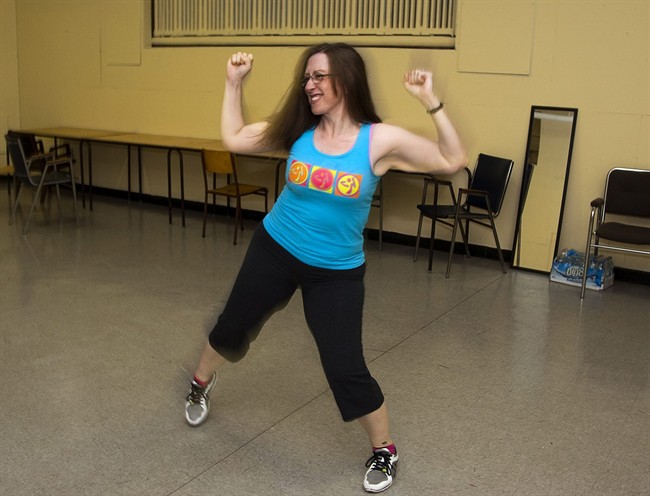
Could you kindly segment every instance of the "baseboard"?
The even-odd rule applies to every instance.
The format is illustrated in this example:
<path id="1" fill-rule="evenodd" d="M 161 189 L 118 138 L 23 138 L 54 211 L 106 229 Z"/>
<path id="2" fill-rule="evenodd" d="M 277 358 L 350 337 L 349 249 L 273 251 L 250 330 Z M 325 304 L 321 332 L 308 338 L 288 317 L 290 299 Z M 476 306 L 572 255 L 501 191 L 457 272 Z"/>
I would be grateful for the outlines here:
<path id="1" fill-rule="evenodd" d="M 168 206 L 169 202 L 167 197 L 145 194 L 134 193 L 132 191 L 130 195 L 130 200 L 155 205 Z M 93 186 L 93 196 L 97 195 L 126 200 L 129 200 L 129 195 L 127 191 Z M 193 200 L 184 200 L 184 206 L 185 210 L 202 212 L 204 207 L 204 203 Z M 250 219 L 259 221 L 263 219 L 264 213 L 259 211 L 242 209 L 242 215 L 244 219 Z M 226 215 L 229 209 L 224 205 L 216 205 L 214 209 L 210 208 L 210 212 Z M 171 203 L 173 209 L 180 210 L 182 206 L 181 200 L 177 198 L 172 198 Z M 234 206 L 230 208 L 231 213 L 234 209 Z M 78 192 L 81 190 L 78 184 Z"/>
<path id="2" fill-rule="evenodd" d="M 638 270 L 615 267 L 615 280 L 646 285 L 650 285 L 650 273 Z M 383 242 L 415 247 L 416 236 L 387 231 L 383 231 Z M 469 244 L 470 256 L 498 260 L 498 251 L 494 248 Z M 168 206 L 168 198 L 146 194 L 131 193 L 131 200 L 151 204 Z M 127 191 L 98 187 L 93 187 L 93 194 L 123 199 L 129 199 Z M 242 214 L 245 219 L 261 221 L 264 216 L 263 212 L 242 209 Z M 185 210 L 203 211 L 203 202 L 185 200 Z M 436 239 L 434 243 L 434 249 L 438 251 L 449 252 L 450 242 Z M 378 240 L 379 230 L 368 228 L 364 231 L 369 240 Z M 502 250 L 505 262 L 509 265 L 512 259 L 512 250 Z M 226 215 L 228 211 L 227 207 L 218 204 L 215 209 L 216 213 Z M 454 253 L 463 254 L 464 248 L 462 243 L 455 243 Z M 420 248 L 429 249 L 429 238 L 421 238 Z M 172 198 L 172 208 L 181 209 L 180 199 Z"/>
<path id="3" fill-rule="evenodd" d="M 615 280 L 645 285 L 650 285 L 650 272 L 646 272 L 637 270 L 620 267 L 615 267 Z M 393 232 L 383 231 L 383 240 L 385 242 L 415 247 L 416 237 Z M 493 248 L 469 244 L 470 256 L 498 260 L 498 253 L 495 247 Z M 450 242 L 436 239 L 433 248 L 437 251 L 449 252 Z M 378 240 L 379 231 L 376 229 L 366 229 L 366 234 L 369 240 Z M 505 262 L 510 265 L 512 259 L 512 251 L 508 250 L 502 250 Z M 456 243 L 454 249 L 454 253 L 459 254 L 464 254 L 464 248 L 462 243 Z M 420 248 L 429 249 L 429 239 L 422 238 L 420 244 Z"/>
<path id="4" fill-rule="evenodd" d="M 624 268 L 618 267 L 614 267 L 615 280 L 628 282 L 645 285 L 650 285 L 650 273 L 633 269 Z"/>
<path id="5" fill-rule="evenodd" d="M 383 241 L 389 243 L 410 246 L 414 247 L 416 240 L 415 236 L 398 233 L 383 231 Z M 499 260 L 498 251 L 494 248 L 469 244 L 470 256 L 475 257 Z M 434 250 L 439 251 L 448 252 L 450 248 L 450 241 L 436 239 L 434 243 Z M 378 240 L 379 232 L 377 229 L 371 229 L 369 228 L 365 230 L 367 238 L 373 240 Z M 502 250 L 504 261 L 510 265 L 512 254 L 510 250 Z M 456 243 L 454 247 L 454 253 L 459 254 L 465 254 L 463 243 Z M 429 246 L 429 238 L 422 238 L 420 242 L 420 248 L 428 250 Z"/>

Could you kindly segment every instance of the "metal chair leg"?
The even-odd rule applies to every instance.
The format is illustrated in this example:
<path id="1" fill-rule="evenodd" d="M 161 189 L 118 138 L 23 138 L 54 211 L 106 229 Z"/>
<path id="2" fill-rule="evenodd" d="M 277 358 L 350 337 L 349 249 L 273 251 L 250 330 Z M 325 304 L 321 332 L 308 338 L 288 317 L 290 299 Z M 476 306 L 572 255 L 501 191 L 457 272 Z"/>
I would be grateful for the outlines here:
<path id="1" fill-rule="evenodd" d="M 72 178 L 71 181 L 71 185 L 73 197 L 73 203 L 75 215 L 75 221 L 78 226 L 78 213 L 77 202 L 76 189 L 76 185 L 74 179 L 74 175 L 71 168 L 70 173 Z"/>
<path id="2" fill-rule="evenodd" d="M 507 270 L 505 264 L 504 259 L 500 245 L 496 228 L 495 223 L 491 212 L 489 217 L 491 224 L 494 237 L 497 250 L 501 265 L 503 274 L 507 274 Z"/>
<path id="3" fill-rule="evenodd" d="M 43 185 L 42 182 L 45 176 L 44 173 L 41 180 L 38 186 L 28 216 L 23 229 L 23 236 L 27 232 L 35 207 L 41 194 Z"/>
<path id="4" fill-rule="evenodd" d="M 432 268 L 434 249 L 435 232 L 436 224 L 436 219 L 434 215 L 431 220 L 431 228 L 429 244 L 428 259 L 428 272 L 432 272 Z"/>
<path id="5" fill-rule="evenodd" d="M 208 195 L 209 194 L 205 193 L 204 198 L 204 209 L 203 222 L 202 237 L 205 238 L 206 232 L 207 215 L 208 205 Z"/>
<path id="6" fill-rule="evenodd" d="M 595 209 L 592 208 L 589 225 L 586 247 L 585 248 L 583 270 L 581 285 L 580 298 L 583 299 L 585 294 L 587 276 L 588 274 L 589 262 L 591 246 L 592 242 L 593 232 L 595 217 Z"/>
<path id="7" fill-rule="evenodd" d="M 417 235 L 416 236 L 415 248 L 414 252 L 413 261 L 416 262 L 417 260 L 418 251 L 420 243 L 421 233 L 423 218 L 423 214 L 420 212 L 418 223 Z"/>
<path id="8" fill-rule="evenodd" d="M 18 205 L 19 205 L 19 200 L 22 193 L 22 192 L 25 188 L 19 183 L 18 187 L 16 188 L 16 192 L 15 194 L 16 196 L 11 214 L 9 223 L 10 225 L 14 224 L 16 218 Z"/>
<path id="9" fill-rule="evenodd" d="M 448 258 L 446 273 L 445 277 L 449 278 L 451 269 L 452 259 L 454 253 L 456 233 L 460 222 L 459 217 L 459 209 L 461 208 L 460 201 L 460 197 L 457 205 L 456 212 L 454 218 L 454 222 L 452 231 L 450 248 Z M 462 232 L 462 225 L 461 230 Z"/>

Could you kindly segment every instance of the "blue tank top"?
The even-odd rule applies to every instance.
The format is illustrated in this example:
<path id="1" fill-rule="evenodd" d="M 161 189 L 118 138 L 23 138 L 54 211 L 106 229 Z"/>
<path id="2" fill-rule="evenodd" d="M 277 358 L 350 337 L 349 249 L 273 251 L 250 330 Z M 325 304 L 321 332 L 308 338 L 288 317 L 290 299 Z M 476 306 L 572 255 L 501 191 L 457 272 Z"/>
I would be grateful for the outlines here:
<path id="1" fill-rule="evenodd" d="M 360 130 L 353 148 L 342 155 L 329 155 L 319 152 L 314 145 L 314 129 L 307 131 L 295 142 L 290 151 L 285 176 L 286 184 L 276 203 L 263 222 L 267 231 L 280 245 L 302 262 L 315 267 L 340 270 L 356 268 L 365 262 L 363 247 L 363 230 L 368 218 L 370 207 L 379 179 L 373 172 L 369 152 L 372 124 L 363 124 Z"/>

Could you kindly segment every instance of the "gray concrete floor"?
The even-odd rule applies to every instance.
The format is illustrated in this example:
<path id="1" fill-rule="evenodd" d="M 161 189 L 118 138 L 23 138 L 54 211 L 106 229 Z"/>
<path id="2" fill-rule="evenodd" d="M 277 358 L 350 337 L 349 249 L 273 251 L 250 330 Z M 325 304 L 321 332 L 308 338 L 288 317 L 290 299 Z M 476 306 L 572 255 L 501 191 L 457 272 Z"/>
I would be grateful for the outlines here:
<path id="1" fill-rule="evenodd" d="M 222 216 L 210 221 L 206 239 L 201 238 L 201 213 L 189 211 L 186 229 L 181 227 L 178 212 L 169 226 L 166 207 L 95 197 L 95 211 L 81 210 L 78 226 L 74 221 L 70 195 L 63 195 L 61 219 L 55 204 L 38 208 L 27 236 L 20 233 L 30 197 L 26 197 L 16 226 L 10 226 L 6 183 L 0 189 L 0 494 L 10 496 L 63 495 L 174 495 L 359 495 L 370 446 L 360 426 L 341 422 L 303 318 L 299 292 L 287 308 L 272 318 L 243 362 L 225 368 L 212 395 L 212 415 L 202 427 L 192 428 L 184 422 L 183 403 L 198 355 L 231 287 L 255 223 L 248 221 L 239 246 L 232 246 L 232 222 Z M 368 241 L 364 340 L 367 359 L 386 396 L 401 460 L 396 481 L 387 495 L 650 495 L 650 456 L 649 429 L 650 287 L 619 282 L 603 293 L 590 291 L 581 303 L 577 288 L 549 282 L 546 276 L 511 270 L 503 276 L 496 261 L 457 256 L 450 279 L 444 278 L 445 256 L 437 253 L 432 274 L 427 273 L 425 250 L 414 264 L 411 247 L 386 244 L 380 254 L 375 241 Z"/>

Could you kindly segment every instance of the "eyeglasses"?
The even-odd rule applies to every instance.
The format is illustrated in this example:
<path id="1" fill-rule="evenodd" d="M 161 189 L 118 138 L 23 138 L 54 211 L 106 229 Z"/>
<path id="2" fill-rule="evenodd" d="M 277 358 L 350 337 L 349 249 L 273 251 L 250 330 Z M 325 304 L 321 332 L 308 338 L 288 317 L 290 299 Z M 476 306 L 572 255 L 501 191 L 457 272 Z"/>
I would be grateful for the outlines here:
<path id="1" fill-rule="evenodd" d="M 310 80 L 314 82 L 313 83 L 317 85 L 321 83 L 325 77 L 333 76 L 333 74 L 313 73 L 315 74 L 309 75 L 305 75 L 301 82 L 301 86 L 304 87 L 308 84 Z"/>

